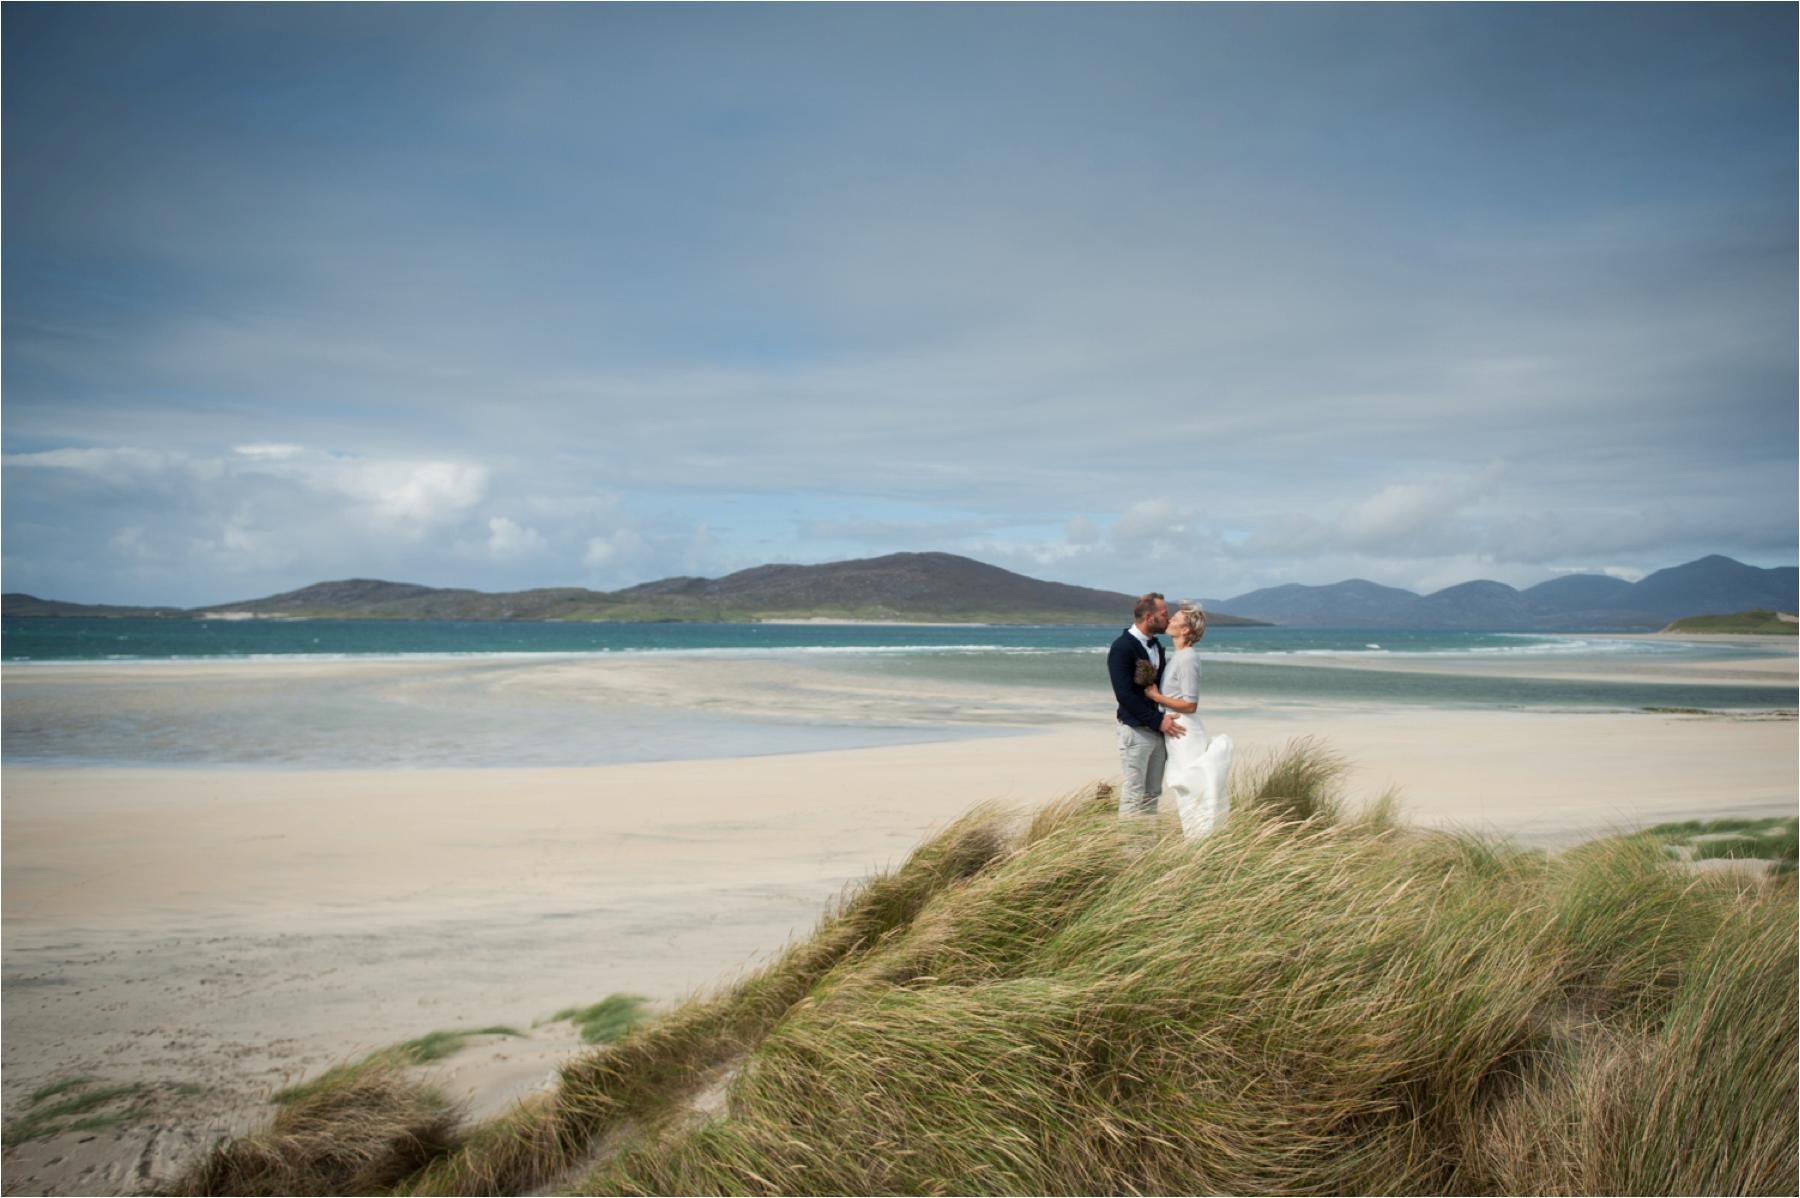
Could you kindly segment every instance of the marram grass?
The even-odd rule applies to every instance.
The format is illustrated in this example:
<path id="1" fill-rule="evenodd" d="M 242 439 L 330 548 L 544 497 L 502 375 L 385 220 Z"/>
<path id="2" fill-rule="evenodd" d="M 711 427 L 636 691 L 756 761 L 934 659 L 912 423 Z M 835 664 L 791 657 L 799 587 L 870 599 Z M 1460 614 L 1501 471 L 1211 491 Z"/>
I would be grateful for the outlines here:
<path id="1" fill-rule="evenodd" d="M 1205 842 L 1187 843 L 1167 825 L 1119 825 L 1104 787 L 1057 803 L 1025 822 L 981 808 L 845 898 L 813 935 L 735 986 L 690 1003 L 566 1064 L 558 1090 L 475 1128 L 454 1128 L 429 1093 L 384 1074 L 289 1105 L 268 1133 L 222 1147 L 173 1188 L 187 1192 L 515 1193 L 547 1189 L 579 1193 L 1787 1193 L 1797 1191 L 1796 901 L 1793 878 L 1695 877 L 1647 840 L 1616 839 L 1553 857 L 1395 824 L 1389 805 L 1358 821 L 1341 817 L 1332 755 L 1304 741 L 1241 772 L 1232 821 Z"/>

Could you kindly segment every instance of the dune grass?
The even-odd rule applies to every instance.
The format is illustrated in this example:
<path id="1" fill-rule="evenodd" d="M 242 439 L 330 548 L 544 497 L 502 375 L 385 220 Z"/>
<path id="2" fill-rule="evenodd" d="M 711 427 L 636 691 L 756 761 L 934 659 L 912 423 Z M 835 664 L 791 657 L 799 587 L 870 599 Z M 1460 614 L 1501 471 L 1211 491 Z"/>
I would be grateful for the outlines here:
<path id="1" fill-rule="evenodd" d="M 320 1086 L 282 1106 L 267 1129 L 217 1147 L 192 1166 L 162 1193 L 185 1195 L 375 1194 L 389 1190 L 457 1145 L 459 1112 L 437 1092 L 408 1078 L 393 1061 L 379 1061 L 337 1075 L 330 1086 Z"/>
<path id="2" fill-rule="evenodd" d="M 645 1018 L 648 1000 L 640 996 L 620 993 L 611 995 L 589 1006 L 566 1008 L 551 1016 L 549 1022 L 570 1021 L 579 1031 L 583 1042 L 589 1044 L 610 1043 L 619 1039 Z"/>
<path id="3" fill-rule="evenodd" d="M 93 1130 L 123 1125 L 137 1118 L 142 1112 L 136 1105 L 124 1110 L 103 1110 L 126 1100 L 135 1100 L 145 1093 L 146 1087 L 140 1083 L 94 1087 L 99 1079 L 85 1075 L 60 1080 L 37 1089 L 26 1099 L 26 1112 L 5 1125 L 3 1141 L 7 1147 L 73 1130 Z"/>
<path id="4" fill-rule="evenodd" d="M 354 1171 L 332 1157 L 311 1173 L 299 1154 L 257 1174 L 225 1146 L 176 1187 L 193 1193 L 260 1192 L 270 1176 L 309 1192 L 346 1192 L 345 1181 L 406 1193 L 516 1193 L 552 1186 L 581 1193 L 1793 1193 L 1796 1188 L 1796 907 L 1794 878 L 1698 877 L 1671 860 L 1654 837 L 1619 837 L 1554 856 L 1400 825 L 1390 804 L 1349 819 L 1336 789 L 1340 766 L 1324 746 L 1303 741 L 1241 770 L 1228 825 L 1198 844 L 1118 822 L 1105 787 L 1074 796 L 1023 820 L 980 808 L 844 898 L 813 934 L 737 985 L 692 1001 L 565 1065 L 557 1090 L 473 1129 L 452 1129 L 416 1084 L 350 1096 L 350 1085 L 324 1089 L 277 1116 L 335 1123 L 339 1138 L 306 1143 L 362 1146 Z M 723 1104 L 692 1100 L 723 1087 Z"/>
<path id="5" fill-rule="evenodd" d="M 493 1035 L 516 1037 L 521 1033 L 508 1026 L 492 1026 L 478 1029 L 440 1030 L 378 1050 L 359 1061 L 332 1067 L 313 1079 L 280 1090 L 271 1095 L 270 1101 L 285 1106 L 334 1089 L 357 1075 L 371 1071 L 394 1071 L 410 1066 L 427 1064 L 444 1058 L 460 1050 L 473 1037 Z"/>
<path id="6" fill-rule="evenodd" d="M 1800 818 L 1790 816 L 1757 819 L 1733 818 L 1682 821 L 1655 825 L 1638 833 L 1639 837 L 1664 845 L 1673 856 L 1696 860 L 1723 859 L 1754 859 L 1774 862 L 1778 871 L 1791 872 L 1800 858 Z"/>

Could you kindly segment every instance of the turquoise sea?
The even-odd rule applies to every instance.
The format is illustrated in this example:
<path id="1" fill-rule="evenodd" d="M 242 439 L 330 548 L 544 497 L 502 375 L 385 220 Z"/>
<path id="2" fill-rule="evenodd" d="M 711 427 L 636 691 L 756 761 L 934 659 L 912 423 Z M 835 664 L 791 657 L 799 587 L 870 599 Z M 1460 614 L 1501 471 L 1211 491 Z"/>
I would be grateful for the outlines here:
<path id="1" fill-rule="evenodd" d="M 410 768 L 588 764 L 811 751 L 1003 734 L 1008 729 L 946 713 L 887 718 L 785 702 L 776 689 L 741 708 L 707 714 L 702 735 L 684 727 L 668 707 L 604 701 L 553 680 L 559 669 L 654 659 L 704 687 L 710 662 L 760 660 L 827 671 L 832 682 L 859 676 L 904 683 L 1046 688 L 1110 707 L 1103 656 L 1117 626 L 982 626 L 6 619 L 0 633 L 5 670 L 4 751 L 9 761 L 57 765 L 194 765 Z M 1800 702 L 1794 686 L 1503 676 L 1492 667 L 1521 665 L 1566 674 L 1626 665 L 1733 662 L 1793 653 L 1786 647 L 1573 635 L 1214 627 L 1201 645 L 1207 711 L 1355 702 L 1466 708 L 1793 710 Z M 320 672 L 285 668 L 330 660 L 365 663 L 378 671 Z M 177 683 L 159 667 L 207 662 L 222 667 Z M 1409 663 L 1432 664 L 1430 674 L 1384 668 Z"/>
<path id="2" fill-rule="evenodd" d="M 1025 626 L 498 622 L 486 621 L 57 619 L 8 618 L 0 626 L 0 660 L 18 662 L 290 658 L 455 657 L 533 654 L 684 653 L 702 652 L 1007 657 L 1102 652 L 1122 626 Z M 1473 661 L 1588 656 L 1649 660 L 1739 659 L 1776 653 L 1759 645 L 1609 638 L 1576 634 L 1245 627 L 1214 627 L 1201 645 L 1206 656 L 1238 658 L 1364 655 L 1370 658 L 1420 656 Z"/>
<path id="3" fill-rule="evenodd" d="M 893 652 L 927 654 L 1040 653 L 1102 651 L 1122 626 L 1016 626 L 504 622 L 481 621 L 50 619 L 8 618 L 0 635 L 0 656 L 6 661 L 160 660 L 210 658 L 420 656 L 724 651 Z M 1620 642 L 1511 633 L 1245 627 L 1212 628 L 1203 645 L 1208 654 L 1246 655 L 1363 652 L 1406 654 L 1504 654 L 1600 651 L 1662 654 L 1690 652 L 1666 642 Z M 1742 653 L 1740 648 L 1704 646 L 1702 652 Z"/>

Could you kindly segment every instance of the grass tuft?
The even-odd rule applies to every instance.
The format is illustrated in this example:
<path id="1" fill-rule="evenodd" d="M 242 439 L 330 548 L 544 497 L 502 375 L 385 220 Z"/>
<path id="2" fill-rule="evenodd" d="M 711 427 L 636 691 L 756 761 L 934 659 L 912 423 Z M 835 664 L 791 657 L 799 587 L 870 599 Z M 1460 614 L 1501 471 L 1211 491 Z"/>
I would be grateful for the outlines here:
<path id="1" fill-rule="evenodd" d="M 1247 809 L 1258 816 L 1294 823 L 1335 821 L 1341 810 L 1340 784 L 1347 767 L 1346 761 L 1317 738 L 1308 736 L 1291 740 L 1281 752 L 1263 759 L 1247 761 L 1232 784 L 1233 809 Z"/>
<path id="2" fill-rule="evenodd" d="M 98 1080 L 91 1075 L 80 1075 L 50 1083 L 34 1091 L 28 1098 L 28 1102 L 34 1106 L 47 1099 L 69 1091 L 87 1086 Z"/>
<path id="3" fill-rule="evenodd" d="M 452 1148 L 457 1141 L 458 1112 L 442 1096 L 405 1078 L 400 1067 L 388 1062 L 373 1064 L 290 1101 L 263 1132 L 221 1145 L 189 1169 L 165 1192 L 188 1195 L 366 1194 L 387 1190 Z"/>
<path id="4" fill-rule="evenodd" d="M 1658 824 L 1637 833 L 1635 838 L 1660 845 L 1672 857 L 1694 860 L 1723 859 L 1774 861 L 1778 870 L 1791 872 L 1796 861 L 1800 859 L 1800 819 L 1791 816 L 1756 819 L 1728 818 L 1683 821 Z"/>
<path id="5" fill-rule="evenodd" d="M 109 1113 L 103 1116 L 89 1114 L 121 1100 L 138 1097 L 147 1089 L 140 1083 L 89 1088 L 97 1079 L 88 1076 L 67 1079 L 41 1087 L 28 1098 L 30 1108 L 25 1114 L 6 1125 L 3 1138 L 4 1144 L 10 1146 L 49 1137 L 68 1130 L 78 1130 L 98 1126 L 116 1126 L 138 1117 L 143 1112 L 135 1109 L 121 1113 Z M 74 1116 L 89 1115 L 87 1119 L 69 1122 Z M 42 1106 L 52 1098 L 61 1099 Z"/>
<path id="6" fill-rule="evenodd" d="M 445 1058 L 465 1047 L 468 1040 L 478 1036 L 497 1035 L 516 1037 L 522 1033 L 508 1026 L 493 1026 L 476 1029 L 440 1030 L 378 1050 L 360 1061 L 332 1067 L 313 1079 L 275 1092 L 270 1098 L 270 1102 L 285 1105 L 308 1099 L 346 1084 L 365 1072 L 396 1069 L 426 1064 Z"/>
<path id="7" fill-rule="evenodd" d="M 589 1044 L 604 1044 L 618 1040 L 645 1017 L 648 1000 L 640 996 L 620 993 L 611 995 L 589 1006 L 567 1008 L 551 1016 L 550 1022 L 570 1021 L 579 1029 L 583 1042 Z"/>

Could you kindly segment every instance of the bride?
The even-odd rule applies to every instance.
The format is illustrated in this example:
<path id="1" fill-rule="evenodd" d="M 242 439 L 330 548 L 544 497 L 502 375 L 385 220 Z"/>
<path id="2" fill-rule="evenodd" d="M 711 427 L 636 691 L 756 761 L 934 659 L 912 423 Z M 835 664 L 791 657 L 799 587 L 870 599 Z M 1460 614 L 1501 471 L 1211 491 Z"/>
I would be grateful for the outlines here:
<path id="1" fill-rule="evenodd" d="M 1226 787 L 1234 749 L 1229 734 L 1209 738 L 1197 714 L 1200 664 L 1194 645 L 1205 635 L 1206 617 L 1195 603 L 1184 601 L 1169 623 L 1167 629 L 1176 647 L 1162 678 L 1163 691 L 1153 684 L 1145 688 L 1147 697 L 1178 718 L 1187 735 L 1168 737 L 1164 787 L 1174 793 L 1184 835 L 1191 839 L 1205 836 L 1226 817 L 1230 805 Z"/>

